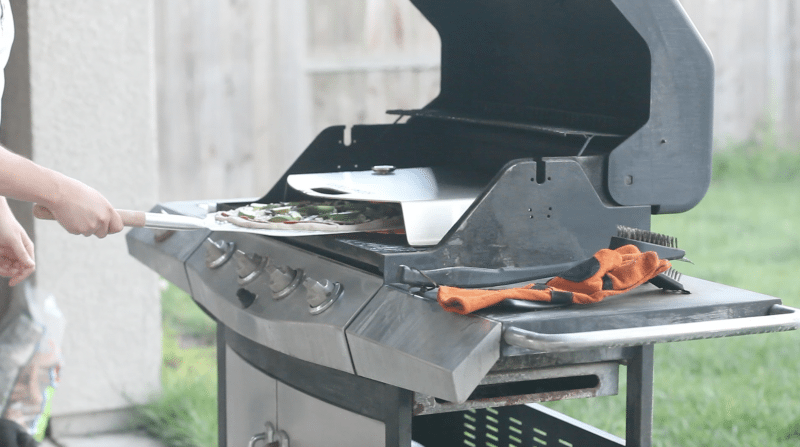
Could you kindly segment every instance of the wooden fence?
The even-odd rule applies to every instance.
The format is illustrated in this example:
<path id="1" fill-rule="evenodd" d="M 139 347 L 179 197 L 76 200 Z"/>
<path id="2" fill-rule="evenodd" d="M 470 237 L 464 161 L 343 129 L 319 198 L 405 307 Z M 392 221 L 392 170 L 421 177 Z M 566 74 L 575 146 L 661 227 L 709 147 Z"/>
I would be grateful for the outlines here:
<path id="1" fill-rule="evenodd" d="M 408 0 L 170 0 L 157 3 L 157 27 L 160 146 L 161 162 L 160 188 L 161 200 L 262 196 L 318 132 L 329 125 L 389 122 L 387 108 L 420 108 L 439 93 L 439 41 L 436 32 Z M 718 141 L 745 139 L 771 122 L 781 135 L 800 139 L 800 12 L 797 0 L 681 0 L 714 54 L 717 66 L 717 94 L 715 128 Z"/>

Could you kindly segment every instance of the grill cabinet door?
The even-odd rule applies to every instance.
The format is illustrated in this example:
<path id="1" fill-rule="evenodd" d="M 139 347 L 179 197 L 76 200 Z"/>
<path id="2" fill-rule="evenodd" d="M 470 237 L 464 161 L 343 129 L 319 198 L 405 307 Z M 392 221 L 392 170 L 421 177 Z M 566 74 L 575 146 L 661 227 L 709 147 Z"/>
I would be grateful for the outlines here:
<path id="1" fill-rule="evenodd" d="M 254 435 L 263 433 L 267 422 L 275 424 L 277 420 L 276 396 L 277 392 L 277 381 L 251 366 L 229 347 L 225 345 L 225 368 L 227 443 L 229 447 L 246 447 Z"/>

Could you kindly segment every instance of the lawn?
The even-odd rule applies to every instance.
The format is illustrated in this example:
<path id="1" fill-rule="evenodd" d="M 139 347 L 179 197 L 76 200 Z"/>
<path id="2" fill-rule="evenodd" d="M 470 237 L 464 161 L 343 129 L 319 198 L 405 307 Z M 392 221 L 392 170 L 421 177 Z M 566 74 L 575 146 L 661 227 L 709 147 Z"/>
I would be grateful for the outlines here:
<path id="1" fill-rule="evenodd" d="M 664 447 L 716 446 L 723 447 L 787 447 L 800 445 L 800 390 L 795 379 L 800 357 L 800 332 L 783 333 L 657 345 L 655 355 L 654 445 Z M 679 263 L 675 265 L 682 273 L 783 298 L 785 305 L 800 306 L 800 282 L 796 282 L 800 268 L 800 202 L 798 173 L 800 156 L 778 151 L 756 151 L 742 146 L 715 158 L 715 179 L 705 199 L 688 213 L 654 217 L 653 230 L 675 236 L 695 265 Z M 164 292 L 164 393 L 141 411 L 146 426 L 170 446 L 201 447 L 216 445 L 216 386 L 214 372 L 213 323 L 194 306 L 186 295 L 171 286 Z M 619 396 L 556 402 L 546 405 L 624 438 L 625 368 Z"/>
<path id="2" fill-rule="evenodd" d="M 800 444 L 800 390 L 797 386 L 797 371 L 800 364 L 800 332 L 782 333 L 656 345 L 653 446 L 670 447 L 704 446 L 709 447 L 795 447 Z M 800 282 L 796 282 L 800 268 L 800 178 L 800 155 L 773 150 L 753 152 L 752 148 L 740 147 L 715 157 L 715 178 L 705 198 L 698 206 L 686 213 L 653 217 L 653 230 L 674 236 L 695 265 L 675 263 L 681 273 L 779 297 L 787 306 L 800 307 Z M 618 396 L 551 403 L 547 406 L 624 437 L 625 377 L 623 368 L 621 390 Z"/>
<path id="3" fill-rule="evenodd" d="M 195 305 L 189 296 L 170 283 L 162 293 L 163 333 L 162 393 L 146 405 L 138 407 L 138 424 L 170 447 L 214 447 L 218 445 L 217 432 L 217 390 L 215 338 L 216 324 Z"/>
<path id="4" fill-rule="evenodd" d="M 800 391 L 797 387 L 797 370 L 800 363 L 800 332 L 784 333 L 656 345 L 655 354 L 654 446 L 785 447 L 800 445 Z M 654 217 L 653 230 L 675 236 L 695 265 L 681 264 L 675 265 L 682 273 L 782 298 L 785 305 L 800 306 L 800 283 L 794 282 L 800 267 L 800 195 L 796 194 L 798 182 L 763 184 L 751 181 L 726 179 L 714 182 L 704 201 L 694 209 L 684 214 Z M 624 437 L 624 386 L 618 396 L 552 403 L 547 406 Z"/>

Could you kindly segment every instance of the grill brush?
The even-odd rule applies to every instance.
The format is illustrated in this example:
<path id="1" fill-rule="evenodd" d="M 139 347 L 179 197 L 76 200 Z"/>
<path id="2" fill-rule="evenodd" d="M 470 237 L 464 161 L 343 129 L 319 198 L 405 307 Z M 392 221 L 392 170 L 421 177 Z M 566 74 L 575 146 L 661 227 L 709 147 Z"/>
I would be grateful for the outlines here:
<path id="1" fill-rule="evenodd" d="M 682 261 L 692 263 L 685 256 L 685 251 L 677 248 L 677 238 L 670 236 L 645 230 L 623 226 L 617 226 L 618 233 L 617 236 L 611 238 L 610 248 L 615 249 L 621 246 L 630 244 L 634 245 L 642 251 L 655 251 L 661 259 Z M 684 288 L 680 281 L 682 274 L 673 268 L 671 268 L 665 272 L 658 275 L 648 282 L 666 291 L 678 292 L 686 294 L 691 293 Z"/>

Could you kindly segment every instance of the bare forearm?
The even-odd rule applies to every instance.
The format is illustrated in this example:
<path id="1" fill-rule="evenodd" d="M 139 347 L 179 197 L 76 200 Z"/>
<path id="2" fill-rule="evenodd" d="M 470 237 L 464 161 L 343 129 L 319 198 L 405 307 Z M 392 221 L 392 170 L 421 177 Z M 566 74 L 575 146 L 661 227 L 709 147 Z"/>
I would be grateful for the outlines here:
<path id="1" fill-rule="evenodd" d="M 40 203 L 46 206 L 56 203 L 58 199 L 60 181 L 63 175 L 47 168 L 38 165 L 27 159 L 13 153 L 4 148 L 0 147 L 0 195 L 28 202 Z"/>

